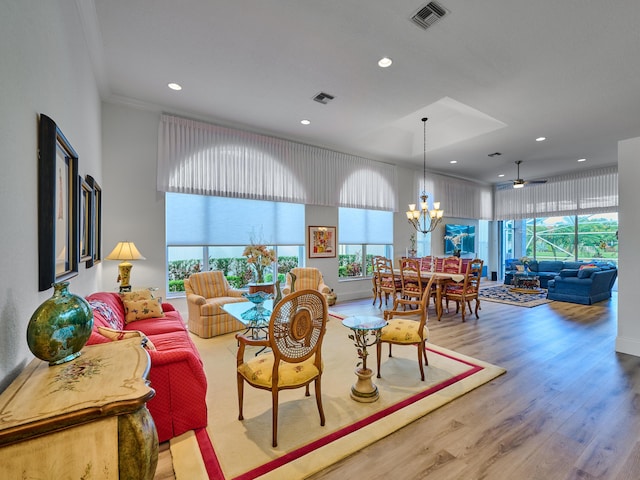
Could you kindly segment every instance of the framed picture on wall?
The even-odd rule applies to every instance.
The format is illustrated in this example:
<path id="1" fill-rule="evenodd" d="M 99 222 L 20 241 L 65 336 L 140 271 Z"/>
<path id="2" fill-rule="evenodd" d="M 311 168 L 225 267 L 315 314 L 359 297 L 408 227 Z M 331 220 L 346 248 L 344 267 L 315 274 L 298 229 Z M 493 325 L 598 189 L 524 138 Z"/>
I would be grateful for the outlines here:
<path id="1" fill-rule="evenodd" d="M 91 208 L 91 223 L 90 223 L 92 247 L 92 257 L 86 263 L 86 267 L 89 268 L 96 264 L 101 262 L 102 258 L 101 243 L 102 220 L 101 222 L 102 202 L 102 189 L 95 179 L 90 175 L 86 175 L 86 181 L 91 188 L 92 193 Z"/>
<path id="2" fill-rule="evenodd" d="M 336 251 L 337 247 L 336 242 L 336 226 L 309 226 L 308 231 L 308 254 L 309 258 L 329 258 L 336 257 Z"/>
<path id="3" fill-rule="evenodd" d="M 52 119 L 41 113 L 39 125 L 38 188 L 38 217 L 39 291 L 47 290 L 55 283 L 66 280 L 78 274 L 79 244 L 79 204 L 78 155 Z"/>
<path id="4" fill-rule="evenodd" d="M 89 262 L 93 257 L 92 221 L 93 217 L 92 207 L 93 201 L 93 192 L 91 187 L 88 182 L 80 176 L 78 177 L 80 194 L 79 201 L 80 210 L 79 215 L 79 234 L 80 262 Z"/>

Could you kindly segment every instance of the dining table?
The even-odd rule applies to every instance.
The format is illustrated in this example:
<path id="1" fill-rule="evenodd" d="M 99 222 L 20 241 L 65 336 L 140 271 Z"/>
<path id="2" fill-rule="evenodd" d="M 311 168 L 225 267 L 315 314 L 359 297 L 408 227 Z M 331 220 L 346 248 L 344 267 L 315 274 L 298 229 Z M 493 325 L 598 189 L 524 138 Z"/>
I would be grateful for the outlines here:
<path id="1" fill-rule="evenodd" d="M 458 283 L 464 281 L 465 275 L 460 273 L 459 274 L 453 273 L 437 272 L 425 270 L 421 270 L 420 273 L 421 280 L 426 283 L 433 277 L 435 277 L 434 282 L 436 289 L 436 297 L 435 304 L 437 317 L 440 322 L 440 320 L 443 312 L 442 299 L 444 288 L 447 284 L 453 282 Z M 394 269 L 394 275 L 397 279 L 401 279 L 401 274 L 400 269 Z"/>

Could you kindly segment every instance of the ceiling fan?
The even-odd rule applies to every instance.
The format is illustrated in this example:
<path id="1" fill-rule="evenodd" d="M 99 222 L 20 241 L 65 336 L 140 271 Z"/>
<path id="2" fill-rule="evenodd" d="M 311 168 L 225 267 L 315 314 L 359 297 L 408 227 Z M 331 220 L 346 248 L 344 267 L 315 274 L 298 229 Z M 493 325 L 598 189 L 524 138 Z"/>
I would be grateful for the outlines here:
<path id="1" fill-rule="evenodd" d="M 543 184 L 547 182 L 547 180 L 538 180 L 526 181 L 521 178 L 520 177 L 519 169 L 520 165 L 523 162 L 520 160 L 515 161 L 515 162 L 517 166 L 517 177 L 513 182 L 513 188 L 522 188 L 527 184 Z"/>

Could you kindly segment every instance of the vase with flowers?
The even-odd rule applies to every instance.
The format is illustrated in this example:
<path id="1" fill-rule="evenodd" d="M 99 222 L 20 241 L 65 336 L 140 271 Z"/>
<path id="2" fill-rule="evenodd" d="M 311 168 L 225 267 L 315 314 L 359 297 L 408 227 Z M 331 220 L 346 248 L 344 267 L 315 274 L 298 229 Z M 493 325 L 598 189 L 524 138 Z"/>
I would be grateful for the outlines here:
<path id="1" fill-rule="evenodd" d="M 443 239 L 450 241 L 453 245 L 453 255 L 460 258 L 461 252 L 460 246 L 463 238 L 469 236 L 469 233 L 460 233 L 456 235 L 446 235 Z"/>
<path id="2" fill-rule="evenodd" d="M 519 259 L 522 264 L 525 272 L 529 272 L 530 270 L 530 264 L 532 260 L 532 259 L 526 256 L 523 257 Z"/>
<path id="3" fill-rule="evenodd" d="M 274 249 L 270 249 L 266 245 L 260 244 L 252 244 L 247 246 L 246 246 L 243 252 L 243 256 L 247 257 L 247 263 L 253 268 L 255 275 L 255 282 L 259 284 L 264 282 L 264 277 L 265 269 L 272 265 L 272 264 L 276 259 L 276 254 Z"/>

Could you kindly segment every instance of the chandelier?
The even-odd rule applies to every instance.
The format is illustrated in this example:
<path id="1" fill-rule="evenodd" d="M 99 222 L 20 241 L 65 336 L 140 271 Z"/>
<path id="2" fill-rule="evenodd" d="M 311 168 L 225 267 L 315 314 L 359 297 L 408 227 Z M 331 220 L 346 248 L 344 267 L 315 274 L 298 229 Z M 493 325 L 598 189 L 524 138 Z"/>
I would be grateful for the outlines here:
<path id="1" fill-rule="evenodd" d="M 440 202 L 434 202 L 432 211 L 428 207 L 428 196 L 424 189 L 420 197 L 420 210 L 416 209 L 416 204 L 409 204 L 409 209 L 406 213 L 408 220 L 417 231 L 426 234 L 433 231 L 441 221 L 443 217 L 444 211 L 440 209 Z M 428 118 L 422 118 L 424 133 L 423 168 L 423 188 L 426 188 L 426 123 Z"/>

